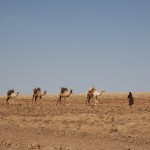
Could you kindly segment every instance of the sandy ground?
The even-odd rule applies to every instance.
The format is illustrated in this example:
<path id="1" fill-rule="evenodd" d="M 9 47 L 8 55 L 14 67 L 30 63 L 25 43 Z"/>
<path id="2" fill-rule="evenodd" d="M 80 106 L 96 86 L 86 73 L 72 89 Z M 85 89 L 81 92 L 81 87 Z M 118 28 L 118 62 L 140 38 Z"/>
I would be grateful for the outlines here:
<path id="1" fill-rule="evenodd" d="M 0 150 L 28 150 L 32 149 L 51 150 L 150 150 L 150 93 L 133 93 L 134 99 L 135 97 L 135 102 L 133 110 L 129 109 L 127 97 L 128 93 L 104 93 L 99 99 L 98 106 L 92 107 L 85 105 L 85 96 L 81 94 L 73 94 L 68 102 L 67 99 L 65 105 L 56 105 L 56 95 L 46 95 L 41 104 L 39 100 L 37 105 L 31 105 L 31 96 L 25 96 L 19 95 L 14 101 L 10 99 L 10 104 L 8 105 L 5 104 L 5 97 L 0 96 Z"/>

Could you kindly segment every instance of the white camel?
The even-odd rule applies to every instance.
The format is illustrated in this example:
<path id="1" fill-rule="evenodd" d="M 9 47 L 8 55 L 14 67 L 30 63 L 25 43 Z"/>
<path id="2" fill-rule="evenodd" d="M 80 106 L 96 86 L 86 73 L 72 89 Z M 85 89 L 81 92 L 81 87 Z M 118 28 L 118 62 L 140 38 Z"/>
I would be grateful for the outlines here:
<path id="1" fill-rule="evenodd" d="M 100 92 L 96 91 L 94 93 L 94 97 L 92 97 L 96 99 L 95 100 L 94 106 L 96 106 L 98 102 L 98 97 L 102 95 L 105 91 L 103 88 Z"/>
<path id="2" fill-rule="evenodd" d="M 88 102 L 90 102 L 90 99 L 94 99 L 95 101 L 94 106 L 96 106 L 98 102 L 98 97 L 102 95 L 105 91 L 103 88 L 99 93 L 96 89 L 96 88 L 91 88 L 87 91 L 89 92 L 86 92 L 86 99 L 88 99 Z M 91 89 L 95 89 L 93 92 L 94 93 L 90 93 Z M 90 104 L 91 103 L 89 103 L 89 104 Z"/>
<path id="3" fill-rule="evenodd" d="M 15 93 L 13 89 L 12 90 L 8 90 L 7 95 L 6 103 L 8 104 L 8 101 L 11 99 L 15 99 L 19 94 L 19 92 Z"/>

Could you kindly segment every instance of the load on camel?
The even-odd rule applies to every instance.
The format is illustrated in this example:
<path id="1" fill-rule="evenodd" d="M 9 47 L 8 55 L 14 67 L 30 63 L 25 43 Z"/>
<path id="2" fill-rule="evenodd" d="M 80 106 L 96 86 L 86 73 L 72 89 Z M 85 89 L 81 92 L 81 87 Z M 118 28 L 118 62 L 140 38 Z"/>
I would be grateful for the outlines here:
<path id="1" fill-rule="evenodd" d="M 60 93 L 57 100 L 56 104 L 56 106 L 59 102 L 61 106 L 62 97 L 64 99 L 64 103 L 65 105 L 65 100 L 68 99 L 69 101 L 69 98 L 73 91 L 71 88 L 69 92 L 68 88 L 62 87 L 61 88 Z"/>

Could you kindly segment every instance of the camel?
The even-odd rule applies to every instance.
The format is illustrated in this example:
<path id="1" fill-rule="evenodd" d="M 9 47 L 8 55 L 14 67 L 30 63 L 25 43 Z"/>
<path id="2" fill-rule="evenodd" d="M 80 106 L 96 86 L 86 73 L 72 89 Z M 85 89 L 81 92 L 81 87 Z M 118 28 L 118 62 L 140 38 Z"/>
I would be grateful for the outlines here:
<path id="1" fill-rule="evenodd" d="M 93 99 L 94 97 L 95 99 L 94 107 L 95 106 L 96 106 L 98 102 L 98 96 L 101 96 L 105 91 L 103 88 L 100 92 L 96 91 L 94 91 Z"/>
<path id="2" fill-rule="evenodd" d="M 40 88 L 34 88 L 33 91 L 32 103 L 33 105 L 33 101 L 34 99 L 36 105 L 37 103 L 36 102 L 39 97 L 40 101 L 45 94 L 46 96 L 47 91 L 44 91 L 43 95 Z"/>
<path id="3" fill-rule="evenodd" d="M 88 101 L 89 106 L 90 104 L 91 106 L 90 102 L 90 99 L 92 99 L 94 95 L 94 93 L 96 90 L 95 86 L 94 88 L 93 86 L 92 88 L 90 88 L 86 94 L 86 106 Z"/>
<path id="4" fill-rule="evenodd" d="M 90 100 L 95 98 L 95 104 L 93 105 L 97 105 L 98 101 L 98 96 L 99 96 L 106 91 L 103 89 L 99 92 L 95 90 L 97 89 L 95 87 L 91 87 L 93 88 L 90 88 L 86 94 L 86 106 L 88 101 L 89 106 L 90 104 L 91 106 L 90 101 Z"/>
<path id="5" fill-rule="evenodd" d="M 7 95 L 6 103 L 8 104 L 8 101 L 11 99 L 15 99 L 19 94 L 19 93 L 18 91 L 15 95 L 14 90 L 13 88 L 12 90 L 8 90 Z"/>
<path id="6" fill-rule="evenodd" d="M 68 89 L 64 87 L 61 88 L 61 94 L 60 92 L 59 97 L 57 101 L 56 106 L 59 102 L 61 106 L 61 101 L 63 97 L 64 99 L 64 103 L 65 105 L 65 101 L 67 97 L 69 100 L 70 95 L 71 95 L 73 90 L 71 88 L 69 92 Z"/>

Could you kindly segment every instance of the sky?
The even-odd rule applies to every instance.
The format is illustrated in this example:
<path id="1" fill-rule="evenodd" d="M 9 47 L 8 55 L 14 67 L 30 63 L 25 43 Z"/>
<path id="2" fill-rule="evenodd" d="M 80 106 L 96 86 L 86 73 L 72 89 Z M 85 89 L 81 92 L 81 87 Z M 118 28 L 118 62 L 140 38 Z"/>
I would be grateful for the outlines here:
<path id="1" fill-rule="evenodd" d="M 61 87 L 66 87 L 69 89 L 73 89 L 74 93 L 85 93 L 91 86 L 95 86 L 97 90 L 104 89 L 108 92 L 150 92 L 150 8 L 150 0 L 23 0 L 0 0 L 0 94 L 5 95 L 8 89 L 13 89 L 23 94 L 31 94 L 34 87 L 41 87 L 42 90 L 47 90 L 49 94 L 55 93 L 59 93 Z"/>

